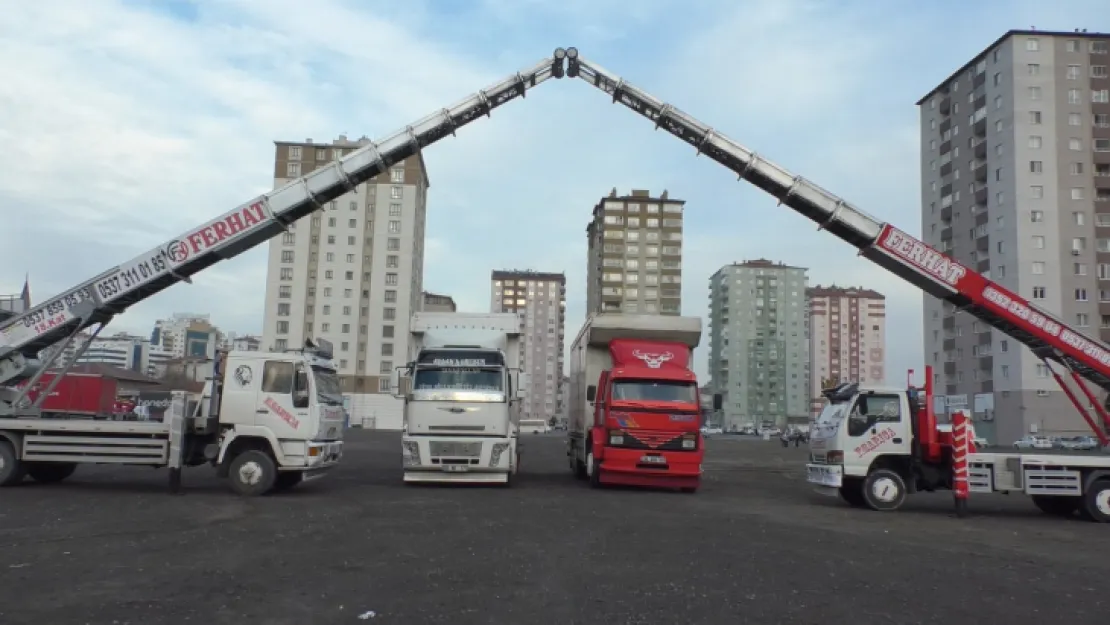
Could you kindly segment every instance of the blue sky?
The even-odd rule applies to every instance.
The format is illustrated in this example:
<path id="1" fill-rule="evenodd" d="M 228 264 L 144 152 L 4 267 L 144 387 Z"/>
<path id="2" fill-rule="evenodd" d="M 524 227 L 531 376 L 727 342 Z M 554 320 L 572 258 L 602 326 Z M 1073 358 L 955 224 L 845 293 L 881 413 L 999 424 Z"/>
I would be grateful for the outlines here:
<path id="1" fill-rule="evenodd" d="M 301 0 L 49 0 L 8 4 L 0 24 L 0 146 L 0 198 L 8 223 L 0 234 L 7 262 L 0 265 L 0 292 L 18 292 L 28 271 L 34 296 L 41 301 L 271 187 L 274 140 L 331 139 L 339 135 L 380 137 L 537 61 L 557 46 L 577 45 L 583 55 L 791 170 L 910 232 L 920 232 L 916 100 L 1009 28 L 1110 31 L 1105 0 L 1030 2 L 743 0 L 669 1 L 539 0 L 409 1 Z M 683 298 L 685 315 L 705 315 L 709 276 L 724 263 L 764 257 L 810 268 L 810 284 L 865 285 L 888 295 L 888 380 L 896 381 L 921 362 L 921 294 L 763 194 L 579 81 L 553 81 L 425 151 L 430 177 L 425 288 L 454 296 L 463 310 L 486 310 L 491 268 L 521 268 L 567 272 L 569 337 L 584 318 L 585 224 L 596 201 L 611 189 L 645 188 L 687 200 Z M 147 334 L 155 319 L 182 311 L 209 312 L 226 331 L 261 332 L 265 252 L 261 247 L 135 307 L 112 324 L 117 329 Z M 704 348 L 698 358 L 698 372 L 705 374 Z"/>

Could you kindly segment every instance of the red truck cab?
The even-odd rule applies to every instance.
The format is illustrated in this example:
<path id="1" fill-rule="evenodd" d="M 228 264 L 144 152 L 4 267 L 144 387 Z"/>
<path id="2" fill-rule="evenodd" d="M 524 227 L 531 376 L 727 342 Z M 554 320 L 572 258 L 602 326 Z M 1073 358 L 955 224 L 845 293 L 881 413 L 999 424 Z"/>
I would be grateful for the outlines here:
<path id="1" fill-rule="evenodd" d="M 679 488 L 693 493 L 699 486 L 704 452 L 700 429 L 700 402 L 696 377 L 689 367 L 690 347 L 681 343 L 615 339 L 609 346 L 613 367 L 600 373 L 596 386 L 587 387 L 587 400 L 592 401 L 595 414 L 590 439 L 594 466 L 588 469 L 594 483 Z"/>

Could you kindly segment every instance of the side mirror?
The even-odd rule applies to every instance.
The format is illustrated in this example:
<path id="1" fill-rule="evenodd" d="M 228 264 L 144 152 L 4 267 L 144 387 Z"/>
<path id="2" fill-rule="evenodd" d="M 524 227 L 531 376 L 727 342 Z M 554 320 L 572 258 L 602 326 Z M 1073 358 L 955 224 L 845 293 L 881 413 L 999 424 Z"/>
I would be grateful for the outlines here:
<path id="1" fill-rule="evenodd" d="M 394 369 L 392 373 L 390 385 L 391 389 L 391 393 L 395 398 L 404 399 L 408 394 L 408 388 L 402 388 L 404 381 L 408 379 L 407 376 L 402 375 L 402 371 L 409 371 L 408 366 L 402 366 Z"/>
<path id="2" fill-rule="evenodd" d="M 527 397 L 528 392 L 528 388 L 530 384 L 530 374 L 522 372 L 519 372 L 517 378 L 516 397 L 520 399 Z"/>
<path id="3" fill-rule="evenodd" d="M 309 405 L 309 394 L 307 390 L 295 390 L 293 396 L 293 404 L 294 408 L 307 408 Z"/>
<path id="4" fill-rule="evenodd" d="M 589 385 L 586 390 L 586 398 L 588 402 L 594 402 L 596 395 L 597 388 L 593 385 Z"/>

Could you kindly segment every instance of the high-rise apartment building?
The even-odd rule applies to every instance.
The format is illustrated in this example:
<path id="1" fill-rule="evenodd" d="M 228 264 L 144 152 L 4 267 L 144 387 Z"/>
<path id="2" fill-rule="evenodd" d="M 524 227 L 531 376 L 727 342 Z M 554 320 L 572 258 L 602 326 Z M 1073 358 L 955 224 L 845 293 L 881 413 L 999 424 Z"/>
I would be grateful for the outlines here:
<path id="1" fill-rule="evenodd" d="M 923 239 L 1093 338 L 1110 339 L 1110 77 L 1110 35 L 1082 32 L 1008 31 L 920 100 Z M 1079 433 L 1087 428 L 1039 359 L 1010 337 L 926 294 L 924 305 L 924 350 L 927 363 L 933 365 L 938 392 L 947 395 L 948 406 L 973 408 L 977 433 L 1004 444 L 1032 431 L 1054 434 Z"/>
<path id="2" fill-rule="evenodd" d="M 812 414 L 818 414 L 825 404 L 820 390 L 826 386 L 842 382 L 855 382 L 861 385 L 883 385 L 886 378 L 885 365 L 886 349 L 885 296 L 873 290 L 853 287 L 818 286 L 806 290 L 808 307 L 810 367 L 810 393 Z"/>
<path id="3" fill-rule="evenodd" d="M 382 429 L 401 429 L 402 404 L 391 395 L 391 373 L 409 360 L 409 323 L 411 314 L 422 306 L 422 292 L 426 199 L 429 182 L 423 159 L 417 154 L 329 203 L 324 210 L 300 221 L 289 232 L 270 240 L 262 345 L 275 350 L 300 347 L 307 338 L 323 338 L 332 341 L 351 420 Z M 275 142 L 275 188 L 368 144 L 368 137 L 352 141 L 342 136 L 330 143 L 298 142 Z"/>
<path id="4" fill-rule="evenodd" d="M 665 190 L 657 197 L 652 197 L 647 190 L 632 190 L 631 195 L 619 196 L 614 188 L 609 196 L 602 198 L 594 208 L 592 220 L 588 226 L 587 313 L 621 311 L 633 313 L 676 315 L 681 314 L 681 299 L 682 217 L 685 201 L 670 198 Z"/>
<path id="5" fill-rule="evenodd" d="M 452 297 L 447 295 L 437 294 L 425 291 L 422 295 L 423 301 L 423 305 L 422 310 L 428 312 L 456 312 L 457 308 L 456 304 Z"/>
<path id="6" fill-rule="evenodd" d="M 809 354 L 806 308 L 807 269 L 760 259 L 724 266 L 710 277 L 709 354 L 710 391 L 722 395 L 722 427 L 733 430 L 747 424 L 773 424 L 779 426 L 808 423 L 810 411 Z"/>
<path id="7" fill-rule="evenodd" d="M 565 327 L 566 283 L 564 274 L 514 270 L 496 271 L 491 272 L 491 312 L 516 312 L 522 319 L 524 339 L 521 343 L 520 364 L 522 371 L 529 374 L 529 388 L 522 404 L 521 419 L 542 419 L 549 421 L 562 413 L 563 396 L 562 391 Z"/>
<path id="8" fill-rule="evenodd" d="M 156 321 L 150 339 L 150 343 L 168 354 L 172 358 L 214 358 L 217 349 L 224 341 L 224 337 L 217 327 L 212 324 L 210 315 L 197 313 L 174 313 L 171 318 Z"/>

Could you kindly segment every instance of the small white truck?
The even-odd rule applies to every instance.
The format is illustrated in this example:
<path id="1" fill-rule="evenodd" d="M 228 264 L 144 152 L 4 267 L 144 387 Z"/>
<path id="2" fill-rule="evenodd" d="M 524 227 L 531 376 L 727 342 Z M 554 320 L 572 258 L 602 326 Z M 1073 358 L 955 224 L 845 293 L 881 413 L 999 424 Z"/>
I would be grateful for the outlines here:
<path id="1" fill-rule="evenodd" d="M 521 321 L 516 313 L 442 313 L 418 312 L 413 315 L 410 328 L 412 361 L 397 371 L 396 394 L 404 399 L 404 431 L 402 439 L 404 482 L 511 483 L 519 467 L 517 418 L 527 382 L 527 375 L 519 372 Z"/>
<path id="2" fill-rule="evenodd" d="M 329 343 L 323 340 L 303 350 L 278 353 L 243 351 L 224 352 L 216 359 L 213 376 L 200 395 L 174 390 L 162 421 L 108 421 L 54 414 L 47 417 L 23 400 L 4 404 L 0 413 L 0 486 L 14 485 L 28 476 L 41 483 L 60 482 L 73 474 L 79 464 L 110 464 L 169 468 L 171 490 L 180 490 L 182 467 L 211 464 L 239 495 L 254 496 L 293 487 L 334 467 L 342 457 L 345 411 Z"/>
<path id="3" fill-rule="evenodd" d="M 927 366 L 924 388 L 864 387 L 848 383 L 822 391 L 828 403 L 810 428 L 810 459 L 806 466 L 808 482 L 820 493 L 839 497 L 852 506 L 887 512 L 900 508 L 909 494 L 925 491 L 951 490 L 954 484 L 954 436 L 951 428 L 938 423 L 933 409 L 932 368 Z M 970 444 L 967 485 L 973 500 L 976 493 L 1023 493 L 1030 496 L 1034 505 L 1046 514 L 1061 516 L 1077 514 L 1085 519 L 1103 523 L 1110 522 L 1110 456 L 1099 453 L 1083 453 L 1024 451 L 980 451 Z"/>

